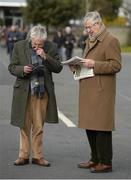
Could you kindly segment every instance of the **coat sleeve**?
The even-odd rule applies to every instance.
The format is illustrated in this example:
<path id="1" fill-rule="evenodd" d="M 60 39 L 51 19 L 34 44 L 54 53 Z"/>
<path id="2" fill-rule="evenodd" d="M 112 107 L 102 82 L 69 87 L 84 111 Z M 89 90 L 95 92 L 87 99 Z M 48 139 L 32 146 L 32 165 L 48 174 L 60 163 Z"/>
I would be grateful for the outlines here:
<path id="1" fill-rule="evenodd" d="M 24 66 L 22 65 L 20 65 L 19 59 L 19 55 L 18 51 L 19 51 L 17 43 L 14 45 L 14 47 L 12 57 L 11 62 L 8 67 L 9 72 L 13 75 L 18 77 L 19 78 L 25 78 L 27 76 L 24 72 Z"/>
<path id="2" fill-rule="evenodd" d="M 119 41 L 115 38 L 112 38 L 110 42 L 108 44 L 105 50 L 105 61 L 96 61 L 95 64 L 94 68 L 94 72 L 96 75 L 99 74 L 114 74 L 120 71 L 121 67 L 121 53 Z"/>
<path id="3" fill-rule="evenodd" d="M 62 69 L 63 67 L 61 63 L 61 58 L 59 54 L 58 55 L 58 50 L 56 46 L 52 46 L 54 47 L 50 47 L 50 49 L 47 53 L 47 55 L 46 53 L 47 58 L 44 62 L 44 63 L 51 73 L 52 72 L 59 73 Z"/>

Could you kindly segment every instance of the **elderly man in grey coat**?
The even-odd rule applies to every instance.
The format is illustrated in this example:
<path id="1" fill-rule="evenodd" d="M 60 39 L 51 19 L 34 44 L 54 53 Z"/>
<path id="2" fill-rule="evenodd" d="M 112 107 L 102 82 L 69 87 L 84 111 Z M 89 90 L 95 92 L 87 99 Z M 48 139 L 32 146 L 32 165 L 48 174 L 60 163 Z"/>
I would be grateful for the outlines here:
<path id="1" fill-rule="evenodd" d="M 42 146 L 43 128 L 44 122 L 54 123 L 58 123 L 58 118 L 56 102 L 53 79 L 52 78 L 52 72 L 58 73 L 62 70 L 61 59 L 58 53 L 57 47 L 54 43 L 47 41 L 47 34 L 46 30 L 44 26 L 39 25 L 33 27 L 28 34 L 27 39 L 19 42 L 15 44 L 12 57 L 12 60 L 8 68 L 12 75 L 16 76 L 16 80 L 14 86 L 12 106 L 11 115 L 11 124 L 20 128 L 20 140 L 19 155 L 18 159 L 14 163 L 14 165 L 22 165 L 29 164 L 29 160 L 31 148 L 32 146 L 32 163 L 43 166 L 50 166 L 50 164 L 44 157 L 42 151 Z M 33 141 L 30 143 L 31 139 Z"/>

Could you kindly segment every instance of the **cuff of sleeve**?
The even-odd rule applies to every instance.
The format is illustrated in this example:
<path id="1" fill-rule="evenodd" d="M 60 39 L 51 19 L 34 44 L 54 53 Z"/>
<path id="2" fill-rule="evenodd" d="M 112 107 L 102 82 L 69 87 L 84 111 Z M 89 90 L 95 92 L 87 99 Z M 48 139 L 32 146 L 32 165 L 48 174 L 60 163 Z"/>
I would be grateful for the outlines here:
<path id="1" fill-rule="evenodd" d="M 95 75 L 97 73 L 99 68 L 101 64 L 101 62 L 95 62 L 94 68 L 93 69 Z"/>

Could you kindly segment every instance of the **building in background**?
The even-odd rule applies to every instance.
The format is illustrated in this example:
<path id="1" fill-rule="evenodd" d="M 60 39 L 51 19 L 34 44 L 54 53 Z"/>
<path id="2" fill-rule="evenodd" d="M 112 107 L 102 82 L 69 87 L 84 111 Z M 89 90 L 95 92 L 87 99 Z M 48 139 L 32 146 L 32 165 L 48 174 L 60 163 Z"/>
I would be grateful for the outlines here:
<path id="1" fill-rule="evenodd" d="M 3 21 L 5 25 L 5 26 L 16 25 L 20 27 L 23 27 L 23 19 L 21 9 L 21 7 L 26 7 L 27 3 L 26 4 L 26 0 L 0 0 L 0 17 L 1 21 Z"/>

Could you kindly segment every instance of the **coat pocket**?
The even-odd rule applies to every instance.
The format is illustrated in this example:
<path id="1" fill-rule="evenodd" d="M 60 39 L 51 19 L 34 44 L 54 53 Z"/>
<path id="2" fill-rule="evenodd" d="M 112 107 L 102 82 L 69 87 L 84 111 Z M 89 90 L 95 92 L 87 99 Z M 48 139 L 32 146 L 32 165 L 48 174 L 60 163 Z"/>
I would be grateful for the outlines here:
<path id="1" fill-rule="evenodd" d="M 102 91 L 103 89 L 101 76 L 98 76 L 98 91 Z"/>
<path id="2" fill-rule="evenodd" d="M 21 84 L 17 82 L 14 84 L 14 88 L 18 88 L 22 85 Z"/>

